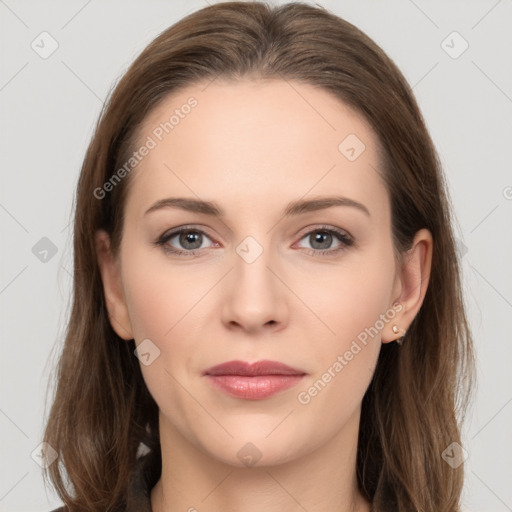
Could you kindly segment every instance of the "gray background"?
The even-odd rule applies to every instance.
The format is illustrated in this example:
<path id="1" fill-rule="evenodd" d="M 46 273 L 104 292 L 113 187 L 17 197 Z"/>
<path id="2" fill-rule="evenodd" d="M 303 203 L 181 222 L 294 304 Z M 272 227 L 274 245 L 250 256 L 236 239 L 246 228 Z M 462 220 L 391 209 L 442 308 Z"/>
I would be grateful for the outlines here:
<path id="1" fill-rule="evenodd" d="M 1 74 L 0 78 L 2 183 L 0 191 L 1 251 L 0 297 L 1 309 L 1 371 L 0 424 L 1 432 L 0 511 L 44 511 L 61 504 L 51 490 L 45 491 L 40 468 L 30 455 L 40 445 L 44 420 L 44 402 L 51 369 L 55 365 L 69 308 L 72 260 L 70 223 L 74 190 L 84 153 L 103 102 L 112 85 L 147 43 L 182 16 L 208 4 L 204 1 L 65 1 L 57 2 L 0 0 Z M 512 306 L 512 181 L 511 165 L 512 120 L 512 1 L 448 1 L 399 0 L 395 1 L 323 1 L 319 3 L 361 28 L 395 60 L 413 87 L 443 162 L 459 227 L 458 236 L 463 258 L 465 292 L 477 347 L 479 388 L 464 430 L 464 445 L 469 455 L 464 500 L 466 511 L 502 512 L 512 510 L 512 428 L 511 318 Z M 44 59 L 30 46 L 34 40 L 39 52 L 51 50 L 51 40 L 41 32 L 47 31 L 58 44 L 56 52 Z M 55 254 L 40 251 L 54 245 Z M 460 55 L 466 40 L 470 47 Z"/>

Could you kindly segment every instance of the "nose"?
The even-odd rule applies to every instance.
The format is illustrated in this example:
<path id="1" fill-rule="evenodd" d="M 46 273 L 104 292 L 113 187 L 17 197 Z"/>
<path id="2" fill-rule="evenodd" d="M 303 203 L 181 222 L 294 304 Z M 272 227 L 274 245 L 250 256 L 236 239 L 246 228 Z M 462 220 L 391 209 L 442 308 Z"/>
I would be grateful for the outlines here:
<path id="1" fill-rule="evenodd" d="M 246 244 L 241 243 L 233 257 L 233 268 L 223 284 L 222 322 L 230 329 L 240 329 L 251 334 L 268 332 L 282 329 L 288 323 L 288 306 L 286 302 L 286 288 L 276 275 L 270 252 L 249 238 Z"/>

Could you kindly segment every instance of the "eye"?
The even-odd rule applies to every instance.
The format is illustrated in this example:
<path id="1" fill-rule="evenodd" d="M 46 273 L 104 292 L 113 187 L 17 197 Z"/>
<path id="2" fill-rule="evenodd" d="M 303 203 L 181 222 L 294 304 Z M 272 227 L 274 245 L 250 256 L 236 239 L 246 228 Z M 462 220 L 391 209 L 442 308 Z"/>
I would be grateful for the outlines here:
<path id="1" fill-rule="evenodd" d="M 310 249 L 309 254 L 314 255 L 331 255 L 339 252 L 354 244 L 354 240 L 345 232 L 336 228 L 328 227 L 322 227 L 308 232 L 301 240 L 307 240 L 310 244 Z M 337 241 L 338 245 L 332 248 L 332 243 Z"/>
<path id="2" fill-rule="evenodd" d="M 166 253 L 184 256 L 196 256 L 200 255 L 202 250 L 208 247 L 207 240 L 212 241 L 211 247 L 219 246 L 218 242 L 213 242 L 210 237 L 202 230 L 189 226 L 183 226 L 162 235 L 155 243 L 157 246 L 161 246 Z M 345 232 L 337 228 L 324 226 L 308 232 L 299 240 L 309 240 L 310 247 L 307 253 L 313 255 L 332 255 L 340 252 L 353 245 L 354 241 L 352 237 Z M 338 243 L 333 249 L 332 245 L 333 243 Z"/>
<path id="3" fill-rule="evenodd" d="M 207 240 L 211 240 L 203 231 L 196 228 L 188 227 L 184 226 L 169 233 L 164 234 L 155 242 L 157 246 L 162 246 L 165 252 L 183 255 L 197 255 L 201 250 L 205 248 L 204 242 Z"/>

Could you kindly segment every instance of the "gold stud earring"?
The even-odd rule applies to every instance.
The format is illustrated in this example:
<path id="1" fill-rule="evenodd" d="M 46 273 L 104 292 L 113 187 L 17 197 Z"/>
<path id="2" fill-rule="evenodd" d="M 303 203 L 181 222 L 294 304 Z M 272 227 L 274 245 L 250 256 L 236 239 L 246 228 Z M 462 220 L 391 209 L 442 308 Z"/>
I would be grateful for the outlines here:
<path id="1" fill-rule="evenodd" d="M 400 337 L 395 340 L 398 345 L 402 345 L 403 341 L 403 338 L 405 334 L 405 330 L 404 333 L 401 337 Z M 395 334 L 399 334 L 400 330 L 397 325 L 393 325 L 392 328 L 392 329 Z"/>

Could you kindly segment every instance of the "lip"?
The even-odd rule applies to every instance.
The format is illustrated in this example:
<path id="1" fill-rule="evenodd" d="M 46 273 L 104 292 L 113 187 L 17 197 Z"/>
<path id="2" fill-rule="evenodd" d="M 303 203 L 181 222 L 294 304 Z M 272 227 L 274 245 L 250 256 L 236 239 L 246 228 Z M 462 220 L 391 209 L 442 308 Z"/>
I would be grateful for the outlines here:
<path id="1" fill-rule="evenodd" d="M 215 388 L 233 397 L 249 400 L 261 400 L 275 395 L 298 384 L 306 373 L 303 371 L 275 361 L 262 360 L 252 363 L 241 361 L 230 361 L 209 368 L 203 373 Z"/>

